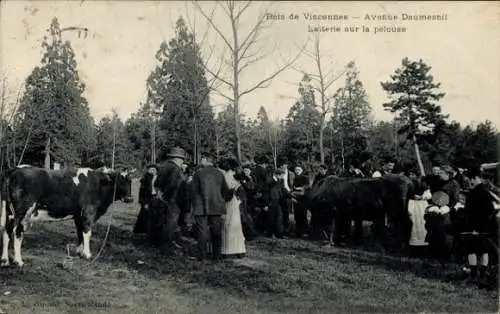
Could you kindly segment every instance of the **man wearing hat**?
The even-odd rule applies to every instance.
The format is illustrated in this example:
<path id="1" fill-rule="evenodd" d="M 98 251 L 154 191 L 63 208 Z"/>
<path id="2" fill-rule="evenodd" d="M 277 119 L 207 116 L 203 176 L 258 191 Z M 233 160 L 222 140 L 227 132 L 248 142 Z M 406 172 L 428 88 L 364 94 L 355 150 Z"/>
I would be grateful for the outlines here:
<path id="1" fill-rule="evenodd" d="M 271 174 L 269 168 L 268 170 L 269 161 L 267 157 L 263 155 L 261 156 L 256 157 L 256 162 L 257 164 L 254 171 L 254 175 L 256 183 L 258 189 L 262 189 L 266 187 L 271 181 Z"/>
<path id="2" fill-rule="evenodd" d="M 177 245 L 174 240 L 175 235 L 178 230 L 178 221 L 179 215 L 182 211 L 180 206 L 187 206 L 180 201 L 181 190 L 185 179 L 182 167 L 185 159 L 185 151 L 179 147 L 173 147 L 167 155 L 168 161 L 159 169 L 158 178 L 155 183 L 155 187 L 157 191 L 153 213 L 150 218 L 150 225 L 149 236 L 152 244 L 164 246 L 168 253 L 173 253 L 173 250 Z"/>
<path id="3" fill-rule="evenodd" d="M 260 155 L 255 158 L 257 164 L 254 170 L 255 187 L 253 196 L 256 208 L 263 208 L 268 205 L 266 202 L 268 191 L 269 193 L 269 184 L 271 183 L 272 177 L 271 170 L 268 168 L 269 162 L 268 158 L 264 155 Z M 264 215 L 259 214 L 256 220 L 258 225 L 263 228 L 265 228 L 265 224 Z"/>
<path id="4" fill-rule="evenodd" d="M 460 198 L 460 194 L 461 188 L 458 182 L 454 177 L 455 176 L 455 172 L 453 168 L 449 166 L 443 166 L 441 171 L 439 174 L 441 181 L 442 187 L 439 189 L 449 195 L 450 199 L 450 203 L 449 204 L 450 208 L 454 208 Z"/>

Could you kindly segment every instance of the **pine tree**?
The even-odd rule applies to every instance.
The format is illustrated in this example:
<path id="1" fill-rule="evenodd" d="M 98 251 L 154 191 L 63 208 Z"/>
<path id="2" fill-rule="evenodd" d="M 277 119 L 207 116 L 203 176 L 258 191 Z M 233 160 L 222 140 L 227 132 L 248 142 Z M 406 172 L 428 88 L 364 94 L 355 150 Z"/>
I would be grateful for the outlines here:
<path id="1" fill-rule="evenodd" d="M 130 117 L 125 123 L 125 129 L 132 147 L 134 158 L 137 167 L 141 168 L 150 163 L 156 163 L 157 151 L 162 146 L 158 134 L 159 129 L 158 126 L 158 113 L 153 106 L 151 106 L 147 103 L 141 104 L 139 110 Z"/>
<path id="2" fill-rule="evenodd" d="M 234 148 L 234 143 L 236 136 L 234 114 L 233 106 L 229 105 L 217 115 L 216 124 L 215 135 L 214 137 L 216 145 L 216 155 L 217 159 L 225 157 L 231 157 L 236 158 Z M 243 160 L 251 160 L 254 155 L 254 144 L 252 140 L 250 123 L 245 118 L 243 114 L 240 114 L 240 123 L 242 135 L 242 154 Z"/>
<path id="3" fill-rule="evenodd" d="M 315 102 L 314 90 L 311 84 L 311 78 L 305 74 L 299 85 L 298 91 L 300 96 L 298 101 L 292 106 L 287 116 L 285 124 L 286 132 L 286 154 L 291 160 L 312 162 L 316 159 L 315 152 L 319 153 L 319 148 L 318 135 L 320 131 L 321 123 L 321 115 L 315 108 L 316 100 Z"/>
<path id="4" fill-rule="evenodd" d="M 58 20 L 54 17 L 48 31 L 50 35 L 45 37 L 41 46 L 46 50 L 41 61 L 41 66 L 37 66 L 27 78 L 25 92 L 20 102 L 18 120 L 20 128 L 19 133 L 25 148 L 21 154 L 25 156 L 23 162 L 40 163 L 41 156 L 45 151 L 46 159 L 46 167 L 51 165 L 47 158 L 49 153 L 56 161 L 74 164 L 85 162 L 93 145 L 93 120 L 91 116 L 87 101 L 83 95 L 86 86 L 80 80 L 73 50 L 69 42 L 62 42 L 61 32 Z"/>
<path id="5" fill-rule="evenodd" d="M 258 155 L 263 156 L 271 156 L 275 165 L 277 162 L 277 157 L 280 153 L 282 149 L 282 134 L 279 121 L 274 121 L 270 119 L 265 108 L 261 106 L 257 114 L 257 118 L 251 122 L 251 128 L 252 132 L 250 141 L 253 143 L 254 151 L 254 157 Z"/>
<path id="6" fill-rule="evenodd" d="M 351 164 L 356 162 L 360 153 L 366 150 L 367 146 L 368 131 L 371 123 L 371 107 L 367 99 L 367 94 L 362 83 L 359 78 L 359 72 L 356 67 L 354 62 L 350 62 L 347 67 L 345 83 L 344 87 L 338 89 L 334 96 L 334 113 L 331 120 L 334 136 L 339 144 L 342 169 L 345 169 L 345 164 Z"/>
<path id="7" fill-rule="evenodd" d="M 407 58 L 402 59 L 402 67 L 396 70 L 391 77 L 391 81 L 381 83 L 382 88 L 387 92 L 391 99 L 390 102 L 383 104 L 384 108 L 393 113 L 397 113 L 405 123 L 398 132 L 407 134 L 414 146 L 415 152 L 421 175 L 425 175 L 424 167 L 421 158 L 419 148 L 417 141 L 417 136 L 421 131 L 422 127 L 432 128 L 437 122 L 448 117 L 441 113 L 441 107 L 435 103 L 446 95 L 437 91 L 440 87 L 440 83 L 435 84 L 433 76 L 429 74 L 431 67 L 425 64 L 422 60 L 416 61 L 411 61 Z"/>
<path id="8" fill-rule="evenodd" d="M 151 74 L 148 79 L 148 101 L 163 110 L 159 124 L 165 145 L 163 149 L 168 149 L 176 145 L 183 146 L 193 158 L 194 162 L 198 162 L 201 150 L 214 150 L 214 143 L 210 140 L 214 139 L 214 114 L 209 102 L 210 89 L 205 78 L 205 72 L 198 46 L 193 37 L 188 31 L 184 21 L 181 16 L 176 23 L 175 37 L 167 43 L 162 43 L 156 56 L 159 65 Z"/>
<path id="9" fill-rule="evenodd" d="M 94 167 L 99 167 L 104 166 L 116 169 L 122 169 L 131 167 L 136 165 L 134 158 L 134 154 L 131 154 L 132 146 L 125 128 L 125 126 L 114 109 L 111 114 L 102 118 L 96 126 L 97 142 L 97 149 L 94 155 Z"/>

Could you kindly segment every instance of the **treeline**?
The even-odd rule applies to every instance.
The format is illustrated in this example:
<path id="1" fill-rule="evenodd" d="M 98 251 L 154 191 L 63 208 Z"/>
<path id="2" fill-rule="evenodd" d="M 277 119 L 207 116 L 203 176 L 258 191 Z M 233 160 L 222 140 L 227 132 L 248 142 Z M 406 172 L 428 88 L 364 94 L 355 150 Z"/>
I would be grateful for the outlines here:
<path id="1" fill-rule="evenodd" d="M 330 95 L 321 94 L 314 80 L 314 74 L 305 74 L 297 86 L 297 97 L 286 117 L 280 120 L 270 118 L 262 106 L 256 118 L 248 118 L 241 114 L 236 118 L 233 103 L 217 114 L 209 100 L 214 88 L 213 82 L 206 79 L 206 67 L 194 35 L 190 33 L 182 18 L 177 21 L 175 35 L 169 42 L 162 43 L 156 55 L 157 65 L 146 80 L 147 98 L 129 119 L 122 121 L 115 110 L 97 122 L 91 116 L 88 103 L 84 96 L 85 86 L 78 74 L 75 55 L 69 42 L 62 40 L 60 27 L 55 17 L 42 44 L 44 51 L 40 66 L 36 67 L 26 79 L 23 91 L 9 98 L 3 85 L 0 113 L 1 164 L 3 168 L 25 163 L 48 167 L 55 162 L 68 166 L 109 167 L 130 167 L 141 168 L 149 163 L 158 163 L 164 160 L 166 152 L 173 146 L 181 146 L 188 152 L 190 162 L 196 163 L 205 151 L 220 157 L 235 154 L 237 135 L 241 144 L 241 161 L 251 161 L 258 155 L 266 155 L 275 162 L 280 155 L 287 156 L 291 162 L 299 162 L 306 166 L 321 163 L 344 169 L 357 162 L 362 154 L 370 153 L 375 164 L 387 158 L 395 158 L 405 165 L 418 169 L 416 154 L 417 150 L 423 167 L 428 169 L 432 163 L 444 163 L 466 168 L 472 162 L 492 162 L 497 160 L 499 134 L 492 123 L 487 121 L 474 125 L 461 125 L 456 121 L 449 122 L 437 102 L 444 96 L 430 74 L 431 68 L 422 61 L 403 60 L 401 67 L 381 86 L 392 98 L 384 107 L 394 113 L 397 118 L 389 122 L 375 121 L 372 117 L 372 108 L 354 62 L 346 66 L 339 89 Z M 240 128 L 240 135 L 236 133 L 236 122 Z"/>

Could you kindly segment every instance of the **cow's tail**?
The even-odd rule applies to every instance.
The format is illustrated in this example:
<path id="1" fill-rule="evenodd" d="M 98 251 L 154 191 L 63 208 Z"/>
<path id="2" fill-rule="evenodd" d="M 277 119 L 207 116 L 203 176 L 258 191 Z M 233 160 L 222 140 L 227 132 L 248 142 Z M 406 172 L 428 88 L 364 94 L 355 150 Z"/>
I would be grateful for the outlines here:
<path id="1" fill-rule="evenodd" d="M 0 203 L 1 208 L 0 219 L 0 232 L 4 232 L 2 231 L 5 230 L 7 221 L 7 206 L 8 202 L 7 183 L 7 177 L 5 177 L 1 184 L 0 191 L 0 199 L 1 205 Z"/>
<path id="2" fill-rule="evenodd" d="M 9 217 L 11 213 L 11 206 L 9 194 L 9 186 L 8 188 L 10 175 L 14 169 L 10 169 L 4 176 L 1 181 L 0 188 L 0 232 L 4 232 L 2 231 L 5 230 Z"/>

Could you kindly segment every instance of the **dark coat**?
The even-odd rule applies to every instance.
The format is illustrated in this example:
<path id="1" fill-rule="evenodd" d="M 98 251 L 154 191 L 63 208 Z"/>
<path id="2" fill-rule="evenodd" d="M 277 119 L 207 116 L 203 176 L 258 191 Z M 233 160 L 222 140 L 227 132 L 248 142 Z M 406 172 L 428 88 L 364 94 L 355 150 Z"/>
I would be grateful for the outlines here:
<path id="1" fill-rule="evenodd" d="M 288 170 L 287 182 L 290 189 L 293 190 L 295 185 L 295 178 L 296 176 L 294 172 Z"/>
<path id="2" fill-rule="evenodd" d="M 258 165 L 253 171 L 256 185 L 258 190 L 263 189 L 267 187 L 271 181 L 271 174 L 269 169 L 268 168 L 264 168 Z"/>
<path id="3" fill-rule="evenodd" d="M 453 208 L 459 200 L 460 196 L 460 191 L 461 189 L 459 184 L 455 179 L 451 179 L 444 183 L 444 184 L 442 188 L 441 187 L 441 191 L 445 192 L 449 197 L 449 208 Z"/>
<path id="4" fill-rule="evenodd" d="M 288 205 L 286 201 L 293 198 L 291 193 L 286 189 L 282 181 L 275 181 L 270 184 L 270 190 L 268 196 L 268 202 L 270 210 L 280 210 Z"/>
<path id="5" fill-rule="evenodd" d="M 433 194 L 436 192 L 441 190 L 445 182 L 443 181 L 439 175 L 432 175 L 432 174 L 425 177 L 425 181 L 429 188 L 432 194 Z"/>
<path id="6" fill-rule="evenodd" d="M 141 206 L 141 208 L 133 230 L 134 233 L 143 233 L 147 232 L 148 224 L 148 220 L 149 208 L 151 201 L 153 197 L 153 175 L 149 173 L 145 173 L 141 179 L 140 183 L 139 194 L 139 203 Z"/>
<path id="7" fill-rule="evenodd" d="M 464 212 L 466 219 L 467 231 L 475 230 L 479 232 L 490 232 L 497 233 L 496 219 L 495 215 L 496 211 L 493 204 L 492 198 L 485 184 L 480 184 L 470 190 L 466 197 Z"/>
<path id="8" fill-rule="evenodd" d="M 330 174 L 329 172 L 326 172 L 324 175 L 320 173 L 317 173 L 313 180 L 313 186 L 316 186 L 327 177 L 331 175 Z"/>
<path id="9" fill-rule="evenodd" d="M 152 187 L 152 183 L 153 175 L 149 173 L 147 173 L 141 178 L 140 182 L 139 195 L 139 204 L 143 206 L 144 205 L 148 204 L 151 199 L 153 190 Z"/>
<path id="10" fill-rule="evenodd" d="M 306 188 L 309 184 L 309 179 L 307 175 L 306 174 L 302 174 L 300 175 L 295 177 L 294 184 L 294 188 Z"/>
<path id="11" fill-rule="evenodd" d="M 183 208 L 188 205 L 182 201 L 182 195 L 183 183 L 185 179 L 182 169 L 172 161 L 168 161 L 159 167 L 158 176 L 156 180 L 153 184 L 157 190 L 158 194 L 151 199 L 151 208 L 148 213 L 148 233 L 149 241 L 154 245 L 161 245 L 167 243 L 171 243 L 174 239 L 174 235 L 178 229 L 178 223 L 179 215 L 186 210 Z"/>
<path id="12" fill-rule="evenodd" d="M 234 191 L 228 187 L 227 183 L 221 171 L 212 166 L 200 168 L 194 175 L 192 183 L 192 213 L 194 216 L 217 215 L 226 215 L 226 202 L 230 200 L 233 196 Z"/>
<path id="13" fill-rule="evenodd" d="M 184 174 L 182 170 L 179 166 L 172 162 L 168 161 L 161 167 L 160 167 L 157 179 L 154 184 L 160 193 L 162 199 L 165 203 L 169 210 L 173 210 L 180 213 L 182 206 L 185 206 L 182 201 L 181 197 L 182 193 L 183 183 L 185 181 Z"/>

